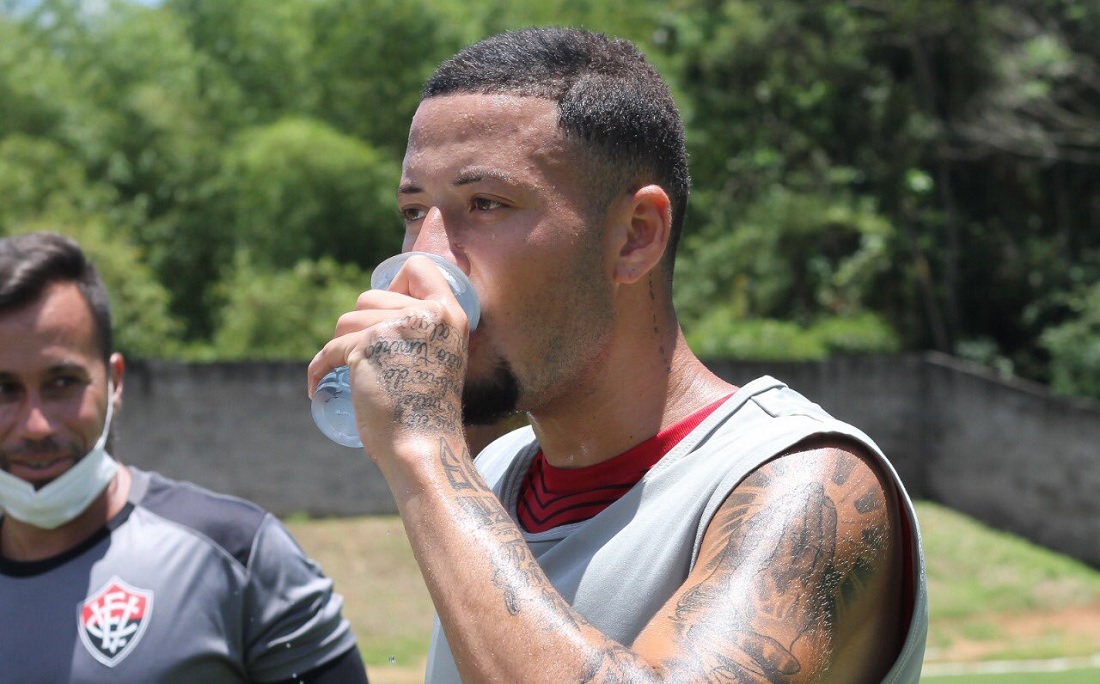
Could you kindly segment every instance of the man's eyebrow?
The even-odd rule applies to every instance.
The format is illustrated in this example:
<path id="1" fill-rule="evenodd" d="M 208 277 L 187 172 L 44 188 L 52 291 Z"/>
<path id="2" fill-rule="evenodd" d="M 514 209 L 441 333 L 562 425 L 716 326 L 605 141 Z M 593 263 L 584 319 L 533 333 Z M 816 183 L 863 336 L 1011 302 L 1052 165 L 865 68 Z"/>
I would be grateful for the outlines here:
<path id="1" fill-rule="evenodd" d="M 52 378 L 61 375 L 67 375 L 76 374 L 83 378 L 88 378 L 88 370 L 81 364 L 69 361 L 62 361 L 58 363 L 50 365 L 42 371 L 41 377 L 48 378 Z M 9 370 L 0 370 L 0 381 L 5 382 L 20 381 L 21 375 L 17 371 Z"/>
<path id="2" fill-rule="evenodd" d="M 43 372 L 44 376 L 49 377 L 74 374 L 84 377 L 89 377 L 89 370 L 85 365 L 68 359 L 63 359 L 46 367 Z"/>
<path id="3" fill-rule="evenodd" d="M 496 181 L 507 184 L 516 184 L 515 178 L 510 174 L 498 169 L 482 168 L 475 168 L 461 172 L 452 182 L 452 186 L 457 187 L 474 184 L 488 180 Z M 406 182 L 399 185 L 397 195 L 419 194 L 425 191 L 421 186 L 413 182 Z"/>
<path id="4" fill-rule="evenodd" d="M 62 360 L 48 367 L 46 372 L 67 372 L 78 371 L 85 374 L 87 371 L 86 367 L 80 363 L 69 360 Z"/>
<path id="5" fill-rule="evenodd" d="M 481 168 L 476 168 L 462 172 L 452 184 L 456 186 L 468 185 L 487 180 L 493 180 L 508 184 L 515 184 L 513 176 L 499 169 Z"/>

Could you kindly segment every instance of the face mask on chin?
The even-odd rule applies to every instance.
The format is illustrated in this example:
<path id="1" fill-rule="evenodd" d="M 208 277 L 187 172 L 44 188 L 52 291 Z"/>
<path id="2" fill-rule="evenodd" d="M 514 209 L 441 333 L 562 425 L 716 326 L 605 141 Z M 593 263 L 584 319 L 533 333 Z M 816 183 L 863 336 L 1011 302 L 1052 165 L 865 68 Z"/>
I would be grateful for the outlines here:
<path id="1" fill-rule="evenodd" d="M 117 473 L 117 462 L 106 452 L 105 447 L 112 419 L 113 403 L 110 398 L 113 391 L 112 383 L 108 381 L 108 406 L 102 433 L 93 448 L 70 469 L 51 482 L 36 490 L 33 485 L 5 471 L 0 471 L 0 507 L 5 515 L 38 528 L 52 530 L 72 520 L 85 511 L 92 502 L 107 486 Z"/>

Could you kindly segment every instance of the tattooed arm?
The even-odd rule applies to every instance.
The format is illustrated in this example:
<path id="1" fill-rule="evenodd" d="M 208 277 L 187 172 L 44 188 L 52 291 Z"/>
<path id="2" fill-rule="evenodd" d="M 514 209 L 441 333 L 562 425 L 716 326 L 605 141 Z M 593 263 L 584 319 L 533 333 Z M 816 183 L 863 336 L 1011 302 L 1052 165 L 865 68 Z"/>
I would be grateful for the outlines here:
<path id="1" fill-rule="evenodd" d="M 411 271 L 421 271 L 407 288 L 416 299 L 435 297 L 433 305 L 394 293 L 365 292 L 360 310 L 341 318 L 336 337 L 310 366 L 311 382 L 342 361 L 351 367 L 360 435 L 387 480 L 464 681 L 547 682 L 878 682 L 896 653 L 902 636 L 898 515 L 894 493 L 871 460 L 845 442 L 805 444 L 761 467 L 733 491 L 708 526 L 697 564 L 685 582 L 631 645 L 613 642 L 585 621 L 554 589 L 531 554 L 517 527 L 473 466 L 465 445 L 457 398 L 465 368 L 466 336 L 448 289 L 431 264 L 410 260 Z"/>
<path id="2" fill-rule="evenodd" d="M 880 682 L 904 640 L 899 519 L 894 492 L 869 458 L 842 442 L 817 441 L 763 465 L 732 492 L 707 529 L 697 566 L 681 589 L 636 640 L 635 649 L 661 661 L 666 671 L 678 673 L 677 679 L 702 682 Z"/>
<path id="3" fill-rule="evenodd" d="M 881 681 L 903 640 L 898 519 L 893 493 L 868 459 L 843 444 L 808 444 L 761 467 L 731 494 L 708 527 L 698 563 L 688 579 L 632 645 L 615 644 L 585 622 L 549 584 L 514 525 L 460 450 L 440 441 L 433 455 L 448 477 L 429 493 L 400 500 L 401 512 L 464 681 L 695 682 L 777 683 Z"/>

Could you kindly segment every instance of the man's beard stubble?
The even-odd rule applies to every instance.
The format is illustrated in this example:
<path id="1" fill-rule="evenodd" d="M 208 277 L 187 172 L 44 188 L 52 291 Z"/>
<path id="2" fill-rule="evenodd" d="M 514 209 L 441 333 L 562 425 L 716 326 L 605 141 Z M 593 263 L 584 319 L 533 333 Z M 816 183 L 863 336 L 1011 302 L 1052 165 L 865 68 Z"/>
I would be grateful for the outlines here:
<path id="1" fill-rule="evenodd" d="M 494 369 L 489 377 L 474 381 L 468 379 L 463 389 L 462 401 L 463 407 L 463 423 L 467 425 L 492 425 L 516 413 L 519 394 L 518 382 L 508 363 L 502 360 Z"/>

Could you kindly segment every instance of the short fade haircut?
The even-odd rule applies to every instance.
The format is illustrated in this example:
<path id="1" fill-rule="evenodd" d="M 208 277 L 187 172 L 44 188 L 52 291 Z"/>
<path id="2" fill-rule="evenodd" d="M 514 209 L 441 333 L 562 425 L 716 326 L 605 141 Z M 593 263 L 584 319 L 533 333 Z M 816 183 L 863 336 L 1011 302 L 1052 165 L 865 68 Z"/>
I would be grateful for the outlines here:
<path id="1" fill-rule="evenodd" d="M 424 87 L 421 99 L 454 94 L 500 94 L 533 97 L 555 101 L 559 114 L 559 126 L 589 159 L 595 187 L 604 192 L 603 209 L 615 195 L 651 183 L 661 186 L 670 197 L 672 221 L 668 248 L 665 257 L 670 280 L 686 209 L 690 180 L 682 120 L 666 82 L 632 42 L 585 30 L 570 28 L 528 28 L 497 34 L 465 48 L 437 68 Z"/>
<path id="2" fill-rule="evenodd" d="M 52 232 L 35 232 L 0 239 L 0 314 L 9 313 L 30 305 L 38 299 L 50 285 L 57 283 L 74 283 L 92 312 L 95 327 L 95 336 L 105 364 L 109 364 L 113 344 L 111 310 L 108 292 L 96 268 L 77 243 L 70 239 Z"/>

